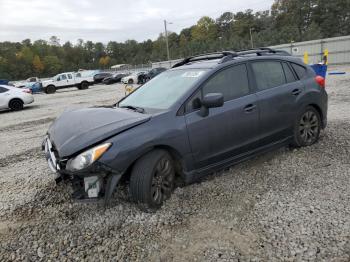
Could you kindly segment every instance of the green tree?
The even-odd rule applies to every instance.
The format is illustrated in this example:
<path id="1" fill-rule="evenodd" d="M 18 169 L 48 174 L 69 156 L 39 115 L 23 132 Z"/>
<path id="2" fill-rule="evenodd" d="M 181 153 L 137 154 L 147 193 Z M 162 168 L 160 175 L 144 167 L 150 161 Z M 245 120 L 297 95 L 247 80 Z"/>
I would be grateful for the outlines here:
<path id="1" fill-rule="evenodd" d="M 39 56 L 37 55 L 35 55 L 32 64 L 33 62 L 34 71 L 38 74 L 42 73 L 42 72 L 44 69 L 44 65 L 41 61 Z"/>
<path id="2" fill-rule="evenodd" d="M 193 27 L 191 33 L 192 39 L 195 41 L 204 41 L 213 40 L 217 38 L 217 33 L 218 33 L 216 25 L 214 20 L 208 16 L 204 16 L 197 22 L 196 26 Z"/>
<path id="3" fill-rule="evenodd" d="M 45 69 L 45 73 L 50 76 L 51 76 L 55 75 L 59 73 L 62 67 L 62 65 L 60 61 L 57 56 L 49 55 L 50 56 L 45 56 L 43 60 L 44 67 Z"/>

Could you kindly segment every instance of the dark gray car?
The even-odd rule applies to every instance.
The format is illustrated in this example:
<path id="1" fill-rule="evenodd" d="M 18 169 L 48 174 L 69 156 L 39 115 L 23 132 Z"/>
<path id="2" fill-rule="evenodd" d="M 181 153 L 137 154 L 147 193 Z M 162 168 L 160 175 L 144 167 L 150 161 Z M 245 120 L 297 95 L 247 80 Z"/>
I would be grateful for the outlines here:
<path id="1" fill-rule="evenodd" d="M 169 198 L 175 186 L 175 181 L 190 183 L 199 179 L 205 175 L 224 168 L 272 149 L 287 145 L 299 146 L 310 146 L 318 140 L 321 129 L 326 128 L 327 118 L 327 94 L 324 87 L 324 78 L 316 76 L 313 70 L 299 59 L 268 49 L 260 49 L 241 52 L 224 52 L 209 54 L 188 58 L 150 81 L 120 101 L 113 107 L 80 109 L 64 113 L 50 126 L 43 144 L 50 168 L 59 175 L 59 179 L 70 179 L 74 190 L 73 198 L 80 200 L 103 200 L 107 204 L 119 180 L 129 184 L 131 199 L 145 210 L 153 210 L 159 208 L 165 200 Z"/>

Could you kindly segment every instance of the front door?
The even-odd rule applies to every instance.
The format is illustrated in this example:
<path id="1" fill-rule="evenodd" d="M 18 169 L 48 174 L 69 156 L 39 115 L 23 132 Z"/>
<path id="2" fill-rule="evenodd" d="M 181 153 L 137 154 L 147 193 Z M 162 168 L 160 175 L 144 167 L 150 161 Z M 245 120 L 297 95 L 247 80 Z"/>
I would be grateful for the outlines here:
<path id="1" fill-rule="evenodd" d="M 185 117 L 187 126 L 188 135 L 194 159 L 196 163 L 196 168 L 199 169 L 219 162 L 232 157 L 248 150 L 250 145 L 255 141 L 257 135 L 259 114 L 256 95 L 250 92 L 247 70 L 245 63 L 227 68 L 218 72 L 205 83 L 190 100 L 186 107 L 186 113 Z M 222 107 L 209 109 L 209 115 L 205 117 L 200 116 L 198 113 L 200 103 L 198 101 L 204 97 L 208 93 L 223 93 L 225 103 Z"/>

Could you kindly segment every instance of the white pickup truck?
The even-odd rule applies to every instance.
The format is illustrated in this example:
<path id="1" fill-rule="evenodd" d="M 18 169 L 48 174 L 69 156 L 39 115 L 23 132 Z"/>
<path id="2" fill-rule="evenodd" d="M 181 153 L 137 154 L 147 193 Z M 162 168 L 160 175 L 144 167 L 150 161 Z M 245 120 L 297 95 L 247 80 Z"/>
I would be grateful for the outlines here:
<path id="1" fill-rule="evenodd" d="M 42 85 L 44 93 L 50 94 L 55 93 L 57 89 L 59 89 L 71 87 L 76 87 L 81 90 L 83 89 L 87 89 L 90 85 L 92 85 L 94 81 L 93 76 L 84 76 L 84 78 L 80 72 L 76 73 L 77 72 L 65 72 L 67 73 L 62 73 L 55 76 L 51 79 L 50 80 L 42 81 Z"/>

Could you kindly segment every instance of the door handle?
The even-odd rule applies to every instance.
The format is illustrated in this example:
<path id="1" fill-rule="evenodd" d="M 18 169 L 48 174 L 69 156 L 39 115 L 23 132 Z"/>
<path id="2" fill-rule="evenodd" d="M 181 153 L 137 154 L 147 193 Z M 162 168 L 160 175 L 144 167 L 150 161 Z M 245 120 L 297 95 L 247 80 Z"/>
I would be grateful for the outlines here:
<path id="1" fill-rule="evenodd" d="M 302 92 L 300 89 L 295 89 L 292 91 L 292 95 L 297 96 Z"/>
<path id="2" fill-rule="evenodd" d="M 256 107 L 257 106 L 253 104 L 249 104 L 245 106 L 244 109 L 245 112 L 249 113 L 253 111 L 254 111 L 254 110 Z"/>

